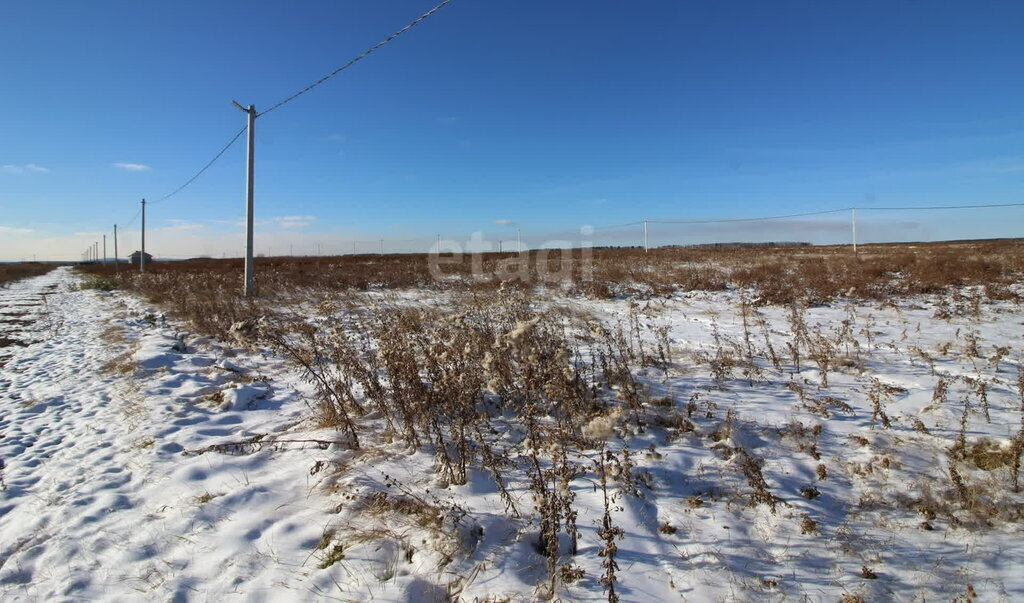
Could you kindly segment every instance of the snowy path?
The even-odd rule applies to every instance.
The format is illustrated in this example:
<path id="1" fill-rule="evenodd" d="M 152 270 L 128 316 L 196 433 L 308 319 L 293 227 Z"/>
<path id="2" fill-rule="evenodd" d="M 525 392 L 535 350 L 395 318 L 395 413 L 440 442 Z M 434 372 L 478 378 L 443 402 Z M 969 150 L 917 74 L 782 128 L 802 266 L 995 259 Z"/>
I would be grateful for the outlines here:
<path id="1" fill-rule="evenodd" d="M 215 455 L 184 456 L 181 451 L 294 426 L 305 405 L 292 390 L 254 386 L 223 359 L 227 351 L 212 344 L 188 349 L 130 298 L 74 289 L 75 276 L 63 268 L 5 289 L 0 300 L 4 313 L 26 309 L 43 314 L 32 325 L 22 325 L 22 338 L 39 342 L 16 348 L 0 374 L 0 456 L 5 462 L 6 491 L 0 492 L 0 596 L 9 600 L 128 598 L 187 600 L 219 599 L 233 592 L 255 600 L 272 588 L 295 598 L 309 598 L 301 572 L 325 524 L 326 503 L 314 493 L 307 471 L 319 451 L 262 452 L 245 456 Z M 249 366 L 253 374 L 275 367 Z"/>

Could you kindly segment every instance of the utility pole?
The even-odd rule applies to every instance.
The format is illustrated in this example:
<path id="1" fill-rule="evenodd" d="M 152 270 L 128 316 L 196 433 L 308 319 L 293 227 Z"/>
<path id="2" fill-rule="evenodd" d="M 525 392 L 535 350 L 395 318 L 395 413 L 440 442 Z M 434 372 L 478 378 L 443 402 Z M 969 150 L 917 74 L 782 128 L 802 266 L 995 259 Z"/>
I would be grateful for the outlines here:
<path id="1" fill-rule="evenodd" d="M 113 237 L 114 249 L 114 257 L 115 273 L 118 269 L 119 261 L 118 251 L 117 234 L 117 226 L 118 225 L 114 224 L 114 233 Z"/>
<path id="2" fill-rule="evenodd" d="M 145 255 L 146 255 L 145 248 L 145 198 L 142 199 L 141 220 L 141 240 L 140 263 L 140 273 L 145 273 L 145 262 L 146 264 Z"/>
<path id="3" fill-rule="evenodd" d="M 498 252 L 499 254 L 502 253 L 502 245 L 503 241 L 502 240 L 498 240 Z"/>
<path id="4" fill-rule="evenodd" d="M 103 234 L 103 263 L 105 264 L 107 263 L 107 259 L 106 238 L 106 234 Z"/>
<path id="5" fill-rule="evenodd" d="M 522 250 L 521 234 L 521 230 L 517 228 L 517 252 L 522 253 L 523 249 Z"/>
<path id="6" fill-rule="evenodd" d="M 645 219 L 643 222 L 644 232 L 644 248 L 646 254 L 649 251 L 648 236 L 648 220 Z"/>
<path id="7" fill-rule="evenodd" d="M 246 202 L 246 252 L 244 268 L 244 294 L 247 298 L 253 295 L 253 273 L 254 265 L 253 260 L 254 218 L 254 148 L 255 144 L 254 131 L 256 112 L 254 105 L 250 105 L 246 108 L 235 101 L 231 101 L 235 106 L 247 114 L 247 128 L 248 132 L 247 157 Z"/>
<path id="8" fill-rule="evenodd" d="M 380 255 L 383 256 L 384 254 L 384 243 L 383 239 L 380 239 Z"/>
<path id="9" fill-rule="evenodd" d="M 857 246 L 856 223 L 856 208 L 851 208 L 851 218 L 852 240 L 852 245 L 854 254 L 857 255 Z"/>

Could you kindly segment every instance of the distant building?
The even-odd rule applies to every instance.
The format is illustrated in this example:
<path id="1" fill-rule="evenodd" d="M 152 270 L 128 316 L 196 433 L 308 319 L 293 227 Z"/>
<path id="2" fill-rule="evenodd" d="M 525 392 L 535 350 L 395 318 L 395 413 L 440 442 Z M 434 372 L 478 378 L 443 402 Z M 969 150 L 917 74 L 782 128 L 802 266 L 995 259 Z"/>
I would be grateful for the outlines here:
<path id="1" fill-rule="evenodd" d="M 136 251 L 129 256 L 130 263 L 138 267 L 140 263 L 141 251 Z M 150 264 L 153 260 L 153 256 L 149 253 L 145 253 L 145 260 L 146 264 Z"/>

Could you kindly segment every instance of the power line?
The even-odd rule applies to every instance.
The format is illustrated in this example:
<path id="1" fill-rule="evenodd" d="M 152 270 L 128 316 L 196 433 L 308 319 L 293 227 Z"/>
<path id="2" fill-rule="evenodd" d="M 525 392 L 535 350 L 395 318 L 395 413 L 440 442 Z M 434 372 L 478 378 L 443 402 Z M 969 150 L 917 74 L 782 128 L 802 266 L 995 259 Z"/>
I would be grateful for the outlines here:
<path id="1" fill-rule="evenodd" d="M 121 224 L 122 228 L 125 227 L 132 225 L 138 218 L 141 213 L 141 209 L 137 210 L 135 214 L 128 222 Z"/>
<path id="2" fill-rule="evenodd" d="M 281 101 L 262 112 L 257 114 L 257 117 L 264 115 L 275 110 L 332 78 L 393 40 L 433 14 L 450 2 L 452 0 L 444 0 L 384 40 L 375 45 L 315 82 Z"/>
<path id="3" fill-rule="evenodd" d="M 855 208 L 843 208 L 839 209 L 783 215 L 748 218 L 720 219 L 694 220 L 653 219 L 647 221 L 650 223 L 675 224 L 697 224 L 720 223 L 761 221 L 812 216 L 830 214 L 849 211 Z"/>
<path id="4" fill-rule="evenodd" d="M 170 193 L 154 201 L 149 204 L 154 204 L 159 203 L 175 195 L 188 186 L 197 179 L 223 155 L 240 137 L 246 130 L 247 130 L 247 126 L 241 129 L 216 155 L 195 174 L 183 184 Z"/>
<path id="5" fill-rule="evenodd" d="M 931 210 L 954 209 L 992 208 L 1007 207 L 1019 207 L 1024 206 L 1024 203 L 1006 203 L 1004 204 L 992 204 L 970 205 L 936 206 L 899 207 L 857 207 L 858 210 L 884 210 L 888 211 L 905 210 Z"/>

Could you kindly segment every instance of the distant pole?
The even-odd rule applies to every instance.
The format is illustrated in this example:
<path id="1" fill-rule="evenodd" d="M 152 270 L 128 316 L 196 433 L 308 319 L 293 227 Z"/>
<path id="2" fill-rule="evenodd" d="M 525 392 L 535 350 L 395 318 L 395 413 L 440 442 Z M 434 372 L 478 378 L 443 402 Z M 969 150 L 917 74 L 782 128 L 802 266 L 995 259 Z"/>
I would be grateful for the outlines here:
<path id="1" fill-rule="evenodd" d="M 436 236 L 436 241 L 437 251 L 440 252 L 440 244 L 441 236 L 442 235 L 438 234 Z"/>
<path id="2" fill-rule="evenodd" d="M 247 159 L 246 196 L 246 251 L 244 267 L 244 295 L 250 298 L 253 294 L 253 280 L 254 262 L 253 258 L 254 236 L 254 155 L 255 139 L 254 135 L 256 112 L 254 105 L 249 105 L 246 109 L 235 101 L 231 101 L 236 107 L 247 113 Z"/>
<path id="3" fill-rule="evenodd" d="M 146 261 L 145 258 L 146 253 L 145 248 L 145 199 L 142 199 L 141 220 L 141 241 L 140 264 L 140 273 L 144 273 Z"/>
<path id="4" fill-rule="evenodd" d="M 380 239 L 380 255 L 383 256 L 384 254 L 384 243 L 383 239 Z"/>
<path id="5" fill-rule="evenodd" d="M 114 259 L 115 273 L 118 269 L 119 261 L 117 237 L 117 226 L 118 225 L 114 224 L 114 232 L 113 236 L 114 250 Z"/>
<path id="6" fill-rule="evenodd" d="M 644 232 L 644 248 L 646 254 L 649 251 L 648 236 L 648 220 L 645 219 L 643 222 Z"/>
<path id="7" fill-rule="evenodd" d="M 521 234 L 521 230 L 517 228 L 517 251 L 522 254 L 523 248 L 522 250 Z"/>
<path id="8" fill-rule="evenodd" d="M 352 254 L 355 255 L 356 253 L 356 241 L 353 241 L 352 246 L 353 249 Z"/>
<path id="9" fill-rule="evenodd" d="M 502 240 L 499 240 L 498 243 L 498 252 L 501 253 L 502 253 Z"/>
<path id="10" fill-rule="evenodd" d="M 856 222 L 856 208 L 851 208 L 851 218 L 852 240 L 852 245 L 854 254 L 857 255 L 857 245 Z"/>
<path id="11" fill-rule="evenodd" d="M 106 238 L 106 234 L 103 234 L 103 263 L 105 264 L 107 263 L 107 259 Z"/>

